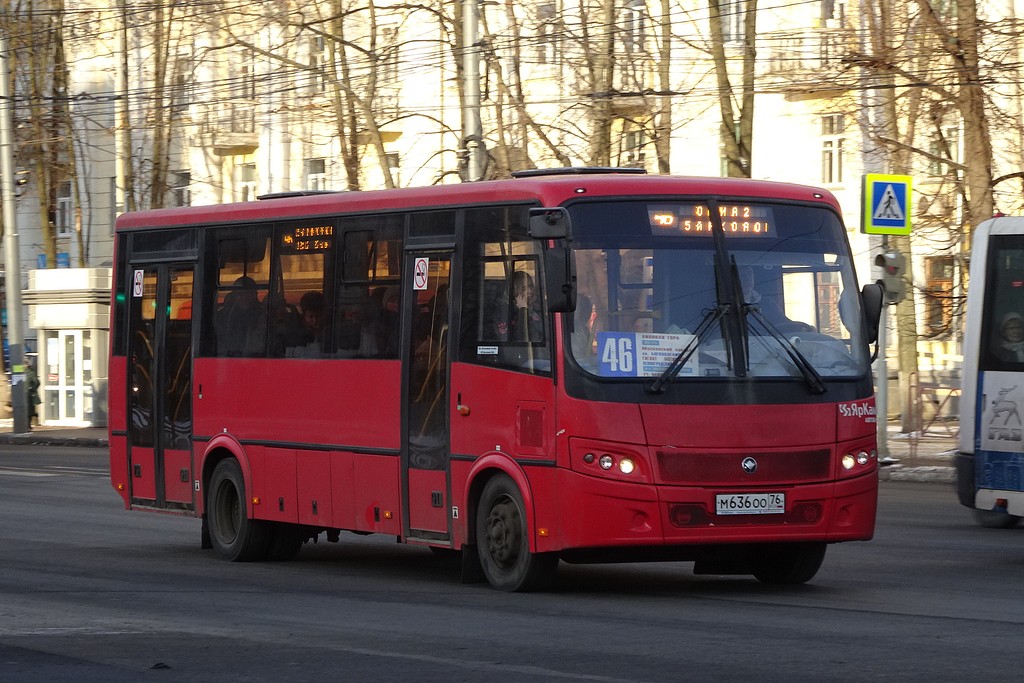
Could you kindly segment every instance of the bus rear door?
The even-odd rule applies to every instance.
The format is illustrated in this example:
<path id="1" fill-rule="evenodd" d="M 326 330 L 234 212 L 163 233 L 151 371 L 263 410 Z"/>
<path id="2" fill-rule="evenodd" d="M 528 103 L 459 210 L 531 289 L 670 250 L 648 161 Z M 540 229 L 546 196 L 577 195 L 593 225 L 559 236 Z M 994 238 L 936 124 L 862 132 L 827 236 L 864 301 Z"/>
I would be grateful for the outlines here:
<path id="1" fill-rule="evenodd" d="M 192 435 L 192 314 L 194 265 L 190 263 L 149 264 L 131 264 L 129 271 L 132 278 L 129 306 L 129 359 L 127 396 L 130 497 L 132 506 L 185 510 L 194 510 L 191 439 Z"/>

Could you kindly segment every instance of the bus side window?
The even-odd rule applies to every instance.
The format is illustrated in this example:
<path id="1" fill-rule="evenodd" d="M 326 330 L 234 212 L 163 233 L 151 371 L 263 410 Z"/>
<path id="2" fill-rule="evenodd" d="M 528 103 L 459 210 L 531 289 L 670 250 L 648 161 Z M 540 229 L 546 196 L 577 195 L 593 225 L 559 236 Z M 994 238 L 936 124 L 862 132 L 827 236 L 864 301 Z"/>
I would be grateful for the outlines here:
<path id="1" fill-rule="evenodd" d="M 466 210 L 466 246 L 463 268 L 462 325 L 460 357 L 465 362 L 499 366 L 526 372 L 547 372 L 550 367 L 546 318 L 543 311 L 539 259 L 539 243 L 528 237 L 525 229 L 526 207 L 513 206 Z"/>
<path id="2" fill-rule="evenodd" d="M 211 231 L 208 246 L 208 277 L 213 283 L 205 297 L 201 344 L 201 355 L 223 357 L 264 357 L 267 349 L 267 294 L 269 290 L 270 254 L 270 229 L 250 227 L 244 228 L 226 228 Z"/>
<path id="3" fill-rule="evenodd" d="M 386 215 L 360 216 L 342 219 L 340 225 L 344 234 L 340 276 L 337 286 L 335 329 L 337 353 L 340 357 L 397 359 L 399 350 L 400 263 L 403 250 L 404 216 L 400 214 Z"/>

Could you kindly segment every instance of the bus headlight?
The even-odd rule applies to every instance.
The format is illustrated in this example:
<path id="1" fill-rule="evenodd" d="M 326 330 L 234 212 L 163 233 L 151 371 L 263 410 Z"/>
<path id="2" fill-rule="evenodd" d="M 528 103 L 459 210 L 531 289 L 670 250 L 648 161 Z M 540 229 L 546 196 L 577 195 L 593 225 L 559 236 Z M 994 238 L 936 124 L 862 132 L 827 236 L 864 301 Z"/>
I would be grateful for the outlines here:
<path id="1" fill-rule="evenodd" d="M 570 462 L 574 471 L 594 476 L 633 483 L 650 483 L 652 478 L 652 468 L 641 448 L 634 445 L 604 442 L 582 438 L 570 438 Z"/>
<path id="2" fill-rule="evenodd" d="M 848 453 L 843 455 L 841 462 L 844 469 L 851 470 L 855 466 L 856 462 L 855 457 L 851 454 Z"/>

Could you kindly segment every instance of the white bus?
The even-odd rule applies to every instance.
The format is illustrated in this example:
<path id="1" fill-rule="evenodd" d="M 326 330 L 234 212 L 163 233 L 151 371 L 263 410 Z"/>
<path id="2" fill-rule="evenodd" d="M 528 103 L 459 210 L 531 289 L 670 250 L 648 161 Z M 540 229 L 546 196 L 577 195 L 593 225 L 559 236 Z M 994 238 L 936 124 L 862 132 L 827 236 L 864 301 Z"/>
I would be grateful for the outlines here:
<path id="1" fill-rule="evenodd" d="M 981 223 L 974 232 L 965 323 L 959 446 L 956 458 L 957 492 L 960 503 L 973 509 L 978 522 L 987 527 L 1013 527 L 1024 518 L 1024 217 L 997 217 Z"/>

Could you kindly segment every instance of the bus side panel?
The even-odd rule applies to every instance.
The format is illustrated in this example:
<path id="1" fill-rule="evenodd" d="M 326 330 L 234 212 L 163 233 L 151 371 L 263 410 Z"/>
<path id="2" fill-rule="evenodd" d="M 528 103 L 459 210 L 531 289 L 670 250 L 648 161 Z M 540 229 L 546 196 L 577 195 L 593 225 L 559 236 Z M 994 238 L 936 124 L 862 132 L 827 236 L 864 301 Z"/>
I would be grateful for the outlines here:
<path id="1" fill-rule="evenodd" d="M 190 505 L 193 503 L 193 495 L 192 456 L 191 451 L 183 450 L 164 450 L 164 483 L 165 499 L 170 502 L 183 503 Z"/>
<path id="2" fill-rule="evenodd" d="M 109 446 L 110 468 L 111 483 L 123 500 L 126 509 L 130 509 L 129 469 L 127 459 L 127 436 L 111 434 L 108 442 Z"/>
<path id="3" fill-rule="evenodd" d="M 1013 515 L 1024 516 L 1024 390 L 1018 372 L 986 371 L 979 374 L 979 388 L 976 409 L 976 448 L 974 458 L 974 507 L 985 510 L 1005 511 Z"/>
<path id="4" fill-rule="evenodd" d="M 554 465 L 556 456 L 555 435 L 561 428 L 573 433 L 599 433 L 611 440 L 639 443 L 644 441 L 643 427 L 637 407 L 560 398 L 568 407 L 554 416 L 554 386 L 552 378 L 469 364 L 453 363 L 451 367 L 451 395 L 453 407 L 460 399 L 466 414 L 453 410 L 451 429 L 451 451 L 453 455 L 478 458 L 482 455 L 496 450 L 509 454 L 526 464 L 531 459 Z M 568 460 L 558 462 L 558 466 L 568 466 Z"/>
<path id="5" fill-rule="evenodd" d="M 352 480 L 347 489 L 352 489 L 351 506 L 355 514 L 353 526 L 343 525 L 342 528 L 390 534 L 401 537 L 402 525 L 400 493 L 399 457 L 368 455 L 357 455 L 353 460 Z M 338 489 L 336 484 L 334 495 L 338 496 Z"/>
<path id="6" fill-rule="evenodd" d="M 294 523 L 298 522 L 298 506 L 296 472 L 296 452 L 292 449 L 268 448 L 257 446 L 248 446 L 245 453 L 249 459 L 252 475 L 253 497 L 259 499 L 259 504 L 254 506 L 254 517 L 265 520 Z"/>
<path id="7" fill-rule="evenodd" d="M 339 446 L 334 450 L 392 450 L 397 455 L 401 444 L 400 423 L 401 366 L 398 361 L 365 360 L 224 359 L 199 358 L 195 362 L 194 385 L 201 388 L 202 397 L 195 401 L 195 433 L 201 436 L 229 433 L 242 442 L 264 441 L 290 444 L 301 451 L 304 444 Z"/>
<path id="8" fill-rule="evenodd" d="M 422 531 L 448 533 L 448 520 L 446 500 L 447 496 L 447 473 L 443 470 L 427 470 L 410 468 L 408 474 L 410 491 L 430 492 L 430 495 L 410 496 L 409 519 L 415 520 L 415 529 Z"/>
<path id="9" fill-rule="evenodd" d="M 125 387 L 127 358 L 115 356 L 110 358 L 108 370 L 109 374 L 108 387 L 108 438 L 111 482 L 124 500 L 126 508 L 130 508 L 130 501 L 127 436 L 126 394 Z"/>
<path id="10" fill-rule="evenodd" d="M 334 526 L 332 483 L 332 461 L 336 454 L 325 452 L 313 452 L 306 451 L 296 453 L 297 510 L 299 523 L 314 526 Z"/>

